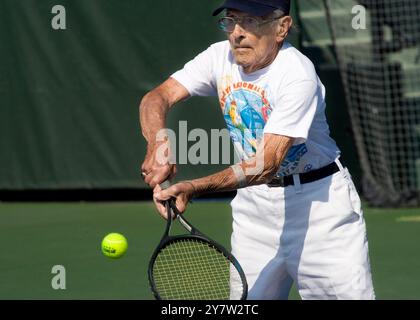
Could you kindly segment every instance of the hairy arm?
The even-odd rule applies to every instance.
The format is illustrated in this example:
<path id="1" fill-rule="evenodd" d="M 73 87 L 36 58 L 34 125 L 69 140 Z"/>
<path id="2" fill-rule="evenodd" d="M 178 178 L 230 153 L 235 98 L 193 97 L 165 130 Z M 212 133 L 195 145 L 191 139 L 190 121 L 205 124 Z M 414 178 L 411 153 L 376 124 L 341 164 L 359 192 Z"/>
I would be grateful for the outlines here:
<path id="1" fill-rule="evenodd" d="M 172 78 L 171 77 L 159 86 L 146 94 L 141 101 L 139 108 L 140 122 L 142 133 L 148 144 L 151 146 L 156 143 L 156 135 L 158 131 L 165 128 L 167 114 L 170 108 L 178 102 L 189 97 L 189 93 L 179 82 Z"/>
<path id="2" fill-rule="evenodd" d="M 241 178 L 231 167 L 210 176 L 190 181 L 194 187 L 196 196 L 205 193 L 227 191 L 235 190 L 244 187 L 256 185 L 265 184 L 272 180 L 272 179 L 277 172 L 289 149 L 292 146 L 294 139 L 289 137 L 271 134 L 265 134 L 262 142 L 257 149 L 257 154 L 249 160 L 240 163 L 236 166 L 242 170 L 245 180 L 241 182 Z"/>
<path id="3" fill-rule="evenodd" d="M 148 174 L 144 178 L 145 182 L 153 189 L 157 184 L 162 182 L 169 177 L 172 177 L 176 172 L 176 168 L 174 164 L 167 163 L 163 163 L 157 159 L 157 153 L 161 145 L 167 142 L 158 140 L 158 135 L 161 130 L 166 128 L 166 119 L 169 109 L 178 102 L 188 98 L 189 94 L 185 87 L 173 78 L 170 78 L 162 84 L 145 95 L 141 101 L 139 108 L 140 122 L 142 133 L 147 143 L 147 150 L 145 159 L 141 167 L 141 171 Z"/>

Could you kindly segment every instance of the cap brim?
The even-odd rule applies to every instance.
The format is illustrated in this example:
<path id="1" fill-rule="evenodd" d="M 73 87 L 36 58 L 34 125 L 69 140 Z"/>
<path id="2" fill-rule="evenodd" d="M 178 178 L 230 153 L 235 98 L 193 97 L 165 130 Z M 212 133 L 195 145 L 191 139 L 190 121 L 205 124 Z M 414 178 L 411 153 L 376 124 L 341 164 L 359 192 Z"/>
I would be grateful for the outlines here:
<path id="1" fill-rule="evenodd" d="M 250 5 L 246 2 L 233 2 L 227 1 L 224 5 L 218 8 L 213 12 L 213 16 L 220 14 L 223 10 L 227 9 L 231 9 L 241 11 L 256 16 L 263 16 L 268 14 L 275 10 L 276 10 L 276 8 L 271 6 L 261 5 L 261 3 L 258 7 Z"/>

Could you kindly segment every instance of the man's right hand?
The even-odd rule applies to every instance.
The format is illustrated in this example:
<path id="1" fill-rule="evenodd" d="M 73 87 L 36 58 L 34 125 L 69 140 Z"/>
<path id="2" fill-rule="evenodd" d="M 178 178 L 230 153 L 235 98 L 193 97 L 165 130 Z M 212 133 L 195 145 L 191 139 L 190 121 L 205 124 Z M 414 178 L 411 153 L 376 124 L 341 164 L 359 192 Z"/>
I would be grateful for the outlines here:
<path id="1" fill-rule="evenodd" d="M 165 142 L 160 144 L 148 145 L 145 159 L 141 167 L 141 173 L 142 177 L 147 184 L 153 189 L 159 184 L 160 184 L 166 180 L 171 179 L 176 175 L 177 170 L 175 164 L 170 163 L 168 153 L 170 152 L 169 148 L 165 146 Z"/>

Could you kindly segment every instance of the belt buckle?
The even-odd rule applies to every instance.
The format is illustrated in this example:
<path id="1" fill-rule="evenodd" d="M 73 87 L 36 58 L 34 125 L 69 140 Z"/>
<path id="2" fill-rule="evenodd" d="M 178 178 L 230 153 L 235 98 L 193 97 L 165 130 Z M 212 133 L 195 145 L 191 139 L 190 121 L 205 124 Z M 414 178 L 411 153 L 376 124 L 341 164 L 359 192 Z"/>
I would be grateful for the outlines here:
<path id="1" fill-rule="evenodd" d="M 284 187 L 284 177 L 282 176 L 275 176 L 267 185 L 270 187 Z"/>

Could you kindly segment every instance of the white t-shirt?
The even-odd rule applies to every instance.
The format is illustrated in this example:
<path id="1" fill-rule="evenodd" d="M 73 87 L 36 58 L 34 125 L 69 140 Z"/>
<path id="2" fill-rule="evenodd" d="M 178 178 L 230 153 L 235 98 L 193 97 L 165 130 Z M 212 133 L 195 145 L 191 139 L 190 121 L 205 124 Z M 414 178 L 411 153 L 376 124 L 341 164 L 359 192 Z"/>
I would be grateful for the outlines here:
<path id="1" fill-rule="evenodd" d="M 221 108 L 236 150 L 245 158 L 252 156 L 255 152 L 256 145 L 265 133 L 278 134 L 296 138 L 294 144 L 289 151 L 278 172 L 281 176 L 310 171 L 329 164 L 339 157 L 340 152 L 335 142 L 331 137 L 325 115 L 325 88 L 318 77 L 311 61 L 286 41 L 274 61 L 269 66 L 246 75 L 240 66 L 235 63 L 228 41 L 222 41 L 212 45 L 189 62 L 183 68 L 171 76 L 187 89 L 191 96 L 218 96 Z"/>

